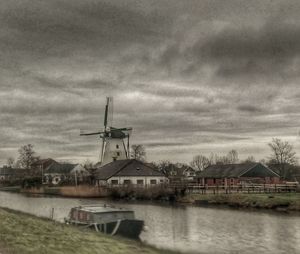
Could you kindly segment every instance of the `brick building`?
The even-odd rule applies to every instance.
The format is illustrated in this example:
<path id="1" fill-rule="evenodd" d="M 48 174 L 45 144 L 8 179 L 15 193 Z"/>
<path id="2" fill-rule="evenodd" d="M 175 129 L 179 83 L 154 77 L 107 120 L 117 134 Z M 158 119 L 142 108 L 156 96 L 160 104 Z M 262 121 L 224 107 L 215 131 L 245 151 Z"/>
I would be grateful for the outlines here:
<path id="1" fill-rule="evenodd" d="M 251 184 L 255 183 L 260 184 L 275 184 L 280 183 L 280 176 L 276 173 L 266 166 L 260 163 L 243 163 L 241 164 L 234 164 L 216 165 L 212 165 L 208 167 L 201 172 L 199 172 L 197 178 L 199 184 L 211 186 L 231 186 L 236 185 Z"/>

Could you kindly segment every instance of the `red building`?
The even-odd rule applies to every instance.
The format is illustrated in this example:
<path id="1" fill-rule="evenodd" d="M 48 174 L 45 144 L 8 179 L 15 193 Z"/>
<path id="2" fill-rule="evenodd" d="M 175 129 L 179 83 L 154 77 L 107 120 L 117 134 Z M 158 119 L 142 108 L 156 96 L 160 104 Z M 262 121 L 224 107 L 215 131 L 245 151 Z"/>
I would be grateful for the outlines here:
<path id="1" fill-rule="evenodd" d="M 221 186 L 240 185 L 252 183 L 263 184 L 275 184 L 280 183 L 280 176 L 266 166 L 260 163 L 245 163 L 241 164 L 234 164 L 216 165 L 212 165 L 208 167 L 198 174 L 198 183 L 203 185 L 214 186 Z"/>

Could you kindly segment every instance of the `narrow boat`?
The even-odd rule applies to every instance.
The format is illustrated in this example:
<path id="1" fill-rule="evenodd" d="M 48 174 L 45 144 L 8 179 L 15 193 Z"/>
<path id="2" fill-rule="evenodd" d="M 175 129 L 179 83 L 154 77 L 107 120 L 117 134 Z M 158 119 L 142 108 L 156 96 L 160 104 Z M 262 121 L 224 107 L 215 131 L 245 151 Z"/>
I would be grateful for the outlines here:
<path id="1" fill-rule="evenodd" d="M 142 230 L 144 225 L 144 221 L 135 219 L 134 211 L 122 208 L 118 208 L 104 204 L 103 206 L 95 205 L 88 205 L 71 208 L 68 218 L 65 218 L 65 222 L 69 224 L 74 224 L 80 226 L 94 229 L 98 232 L 100 232 L 112 235 L 118 235 L 130 238 L 138 238 Z"/>

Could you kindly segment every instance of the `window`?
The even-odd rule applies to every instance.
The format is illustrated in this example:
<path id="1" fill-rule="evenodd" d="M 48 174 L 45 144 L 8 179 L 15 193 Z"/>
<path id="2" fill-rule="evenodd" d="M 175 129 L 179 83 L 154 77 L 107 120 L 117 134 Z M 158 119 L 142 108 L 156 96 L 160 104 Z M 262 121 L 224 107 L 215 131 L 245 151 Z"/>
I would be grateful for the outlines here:
<path id="1" fill-rule="evenodd" d="M 117 156 L 120 156 L 120 152 L 117 152 Z"/>
<path id="2" fill-rule="evenodd" d="M 118 180 L 111 180 L 111 184 L 114 185 L 118 185 Z"/>
<path id="3" fill-rule="evenodd" d="M 84 218 L 84 213 L 83 212 L 79 212 L 79 220 L 83 220 Z"/>
<path id="4" fill-rule="evenodd" d="M 119 145 L 117 143 L 116 148 L 119 149 Z"/>
<path id="5" fill-rule="evenodd" d="M 131 180 L 128 179 L 124 180 L 123 184 L 124 183 L 126 185 L 131 184 Z"/>
<path id="6" fill-rule="evenodd" d="M 150 184 L 157 184 L 157 180 L 155 179 L 151 179 L 150 182 Z"/>
<path id="7" fill-rule="evenodd" d="M 140 179 L 142 180 L 137 180 L 137 184 L 139 185 L 143 185 L 144 184 L 144 180 Z"/>
<path id="8" fill-rule="evenodd" d="M 165 181 L 162 179 L 160 179 L 160 183 L 163 183 Z"/>

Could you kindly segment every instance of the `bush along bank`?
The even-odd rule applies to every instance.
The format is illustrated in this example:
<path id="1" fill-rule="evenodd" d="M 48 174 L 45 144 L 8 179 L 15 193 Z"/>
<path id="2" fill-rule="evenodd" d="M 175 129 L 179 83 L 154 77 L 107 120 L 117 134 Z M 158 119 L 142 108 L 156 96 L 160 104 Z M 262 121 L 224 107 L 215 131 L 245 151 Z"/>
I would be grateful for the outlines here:
<path id="1" fill-rule="evenodd" d="M 137 200 L 155 200 L 170 201 L 174 201 L 176 198 L 175 194 L 173 190 L 164 186 L 156 186 L 145 188 L 140 188 L 128 186 L 127 187 L 123 186 L 125 187 L 121 187 L 111 188 L 109 191 L 109 197 L 113 198 L 114 199 Z"/>

